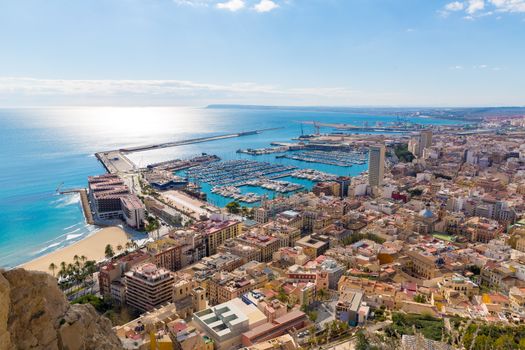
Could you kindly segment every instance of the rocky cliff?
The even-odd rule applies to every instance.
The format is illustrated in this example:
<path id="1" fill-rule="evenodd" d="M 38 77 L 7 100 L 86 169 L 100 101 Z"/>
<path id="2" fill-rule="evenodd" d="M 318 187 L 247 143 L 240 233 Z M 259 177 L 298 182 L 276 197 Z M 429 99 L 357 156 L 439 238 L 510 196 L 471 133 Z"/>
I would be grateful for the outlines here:
<path id="1" fill-rule="evenodd" d="M 91 349 L 104 350 L 122 349 L 120 341 L 112 331 L 110 321 L 103 317 L 99 316 L 91 305 L 70 305 L 56 285 L 55 279 L 44 273 L 26 271 L 21 269 L 6 271 L 0 271 L 0 350 L 24 349 L 61 350 L 87 350 Z"/>

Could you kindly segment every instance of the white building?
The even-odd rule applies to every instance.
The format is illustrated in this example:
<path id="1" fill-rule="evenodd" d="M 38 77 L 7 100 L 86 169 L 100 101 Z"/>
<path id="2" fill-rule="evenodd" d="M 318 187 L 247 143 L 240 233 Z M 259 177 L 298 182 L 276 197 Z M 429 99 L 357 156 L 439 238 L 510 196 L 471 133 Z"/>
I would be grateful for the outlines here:
<path id="1" fill-rule="evenodd" d="M 242 334 L 260 325 L 266 323 L 267 319 L 263 312 L 259 310 L 255 304 L 245 301 L 240 298 L 236 298 L 229 301 L 209 308 L 193 314 L 193 319 L 197 327 L 208 335 L 215 341 L 216 349 L 225 349 L 236 348 L 240 346 L 242 342 Z"/>
<path id="2" fill-rule="evenodd" d="M 123 215 L 127 225 L 131 227 L 137 228 L 141 228 L 145 219 L 145 208 L 143 204 L 137 196 L 133 195 L 129 195 L 127 196 L 121 197 L 121 203 Z"/>

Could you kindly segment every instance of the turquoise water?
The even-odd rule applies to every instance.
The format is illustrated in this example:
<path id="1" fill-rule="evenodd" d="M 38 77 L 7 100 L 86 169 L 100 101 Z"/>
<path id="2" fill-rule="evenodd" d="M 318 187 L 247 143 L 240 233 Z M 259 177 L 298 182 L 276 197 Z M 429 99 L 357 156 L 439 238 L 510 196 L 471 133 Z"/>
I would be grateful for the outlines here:
<path id="1" fill-rule="evenodd" d="M 345 122 L 362 125 L 366 120 L 371 125 L 377 121 L 395 121 L 394 117 L 375 116 L 313 110 L 286 110 L 171 108 L 30 108 L 26 109 L 0 109 L 0 267 L 12 267 L 82 239 L 97 228 L 85 224 L 77 196 L 60 196 L 55 193 L 57 187 L 63 182 L 63 188 L 86 187 L 86 177 L 105 172 L 93 155 L 97 151 L 241 131 L 275 127 L 283 127 L 283 129 L 243 137 L 133 154 L 129 157 L 140 166 L 168 159 L 190 157 L 202 152 L 219 155 L 222 159 L 233 159 L 242 158 L 289 164 L 302 168 L 311 168 L 314 164 L 286 159 L 275 159 L 275 154 L 258 156 L 241 155 L 234 152 L 240 148 L 255 148 L 268 147 L 271 141 L 288 141 L 302 132 L 298 120 L 318 120 L 331 123 Z M 366 165 L 348 168 L 319 164 L 314 167 L 319 170 L 340 175 L 354 175 L 366 169 Z M 446 120 L 416 119 L 418 123 L 447 124 Z M 223 204 L 225 198 L 214 198 L 212 194 L 209 199 Z M 305 125 L 304 133 L 313 133 L 313 128 Z"/>

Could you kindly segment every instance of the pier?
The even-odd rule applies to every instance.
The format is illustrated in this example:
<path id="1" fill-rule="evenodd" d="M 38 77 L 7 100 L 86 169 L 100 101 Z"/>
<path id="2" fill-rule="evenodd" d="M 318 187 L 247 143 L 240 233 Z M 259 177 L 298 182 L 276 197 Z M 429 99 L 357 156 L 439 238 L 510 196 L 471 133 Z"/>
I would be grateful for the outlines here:
<path id="1" fill-rule="evenodd" d="M 130 153 L 137 152 L 146 151 L 156 149 L 173 147 L 191 144 L 207 142 L 217 140 L 246 136 L 259 134 L 265 131 L 277 130 L 282 128 L 269 128 L 265 129 L 261 129 L 250 131 L 219 135 L 206 137 L 196 138 L 185 140 L 162 143 L 144 146 L 140 146 L 128 148 L 123 148 L 118 151 L 128 154 Z"/>
<path id="2" fill-rule="evenodd" d="M 129 160 L 125 155 L 132 153 L 180 146 L 198 143 L 202 143 L 207 142 L 224 139 L 254 135 L 267 131 L 282 129 L 281 127 L 277 128 L 270 128 L 227 134 L 205 137 L 155 144 L 150 145 L 124 148 L 109 151 L 97 152 L 95 155 L 109 173 L 129 173 L 137 171 L 137 168 L 134 163 Z"/>

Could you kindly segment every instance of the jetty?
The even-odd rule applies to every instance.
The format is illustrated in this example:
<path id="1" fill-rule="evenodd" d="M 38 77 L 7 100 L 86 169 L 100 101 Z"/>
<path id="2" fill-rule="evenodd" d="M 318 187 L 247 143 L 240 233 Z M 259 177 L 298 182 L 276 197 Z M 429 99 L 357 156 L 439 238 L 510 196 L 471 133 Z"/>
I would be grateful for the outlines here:
<path id="1" fill-rule="evenodd" d="M 267 128 L 265 129 L 260 129 L 251 131 L 247 131 L 235 133 L 225 134 L 213 136 L 197 138 L 163 143 L 141 146 L 125 148 L 120 149 L 119 151 L 126 154 L 151 150 L 156 149 L 173 147 L 191 144 L 206 142 L 217 140 L 246 136 L 259 134 L 265 131 L 277 130 L 283 128 Z"/>
<path id="2" fill-rule="evenodd" d="M 119 173 L 130 173 L 135 172 L 138 170 L 134 163 L 129 160 L 126 156 L 128 154 L 159 149 L 181 146 L 192 144 L 208 142 L 217 140 L 254 135 L 267 131 L 282 129 L 282 127 L 275 128 L 270 128 L 226 134 L 175 141 L 149 145 L 123 148 L 101 152 L 97 152 L 95 155 L 98 160 L 102 163 L 107 172 L 114 174 Z"/>

